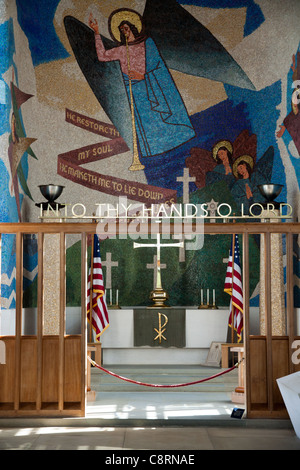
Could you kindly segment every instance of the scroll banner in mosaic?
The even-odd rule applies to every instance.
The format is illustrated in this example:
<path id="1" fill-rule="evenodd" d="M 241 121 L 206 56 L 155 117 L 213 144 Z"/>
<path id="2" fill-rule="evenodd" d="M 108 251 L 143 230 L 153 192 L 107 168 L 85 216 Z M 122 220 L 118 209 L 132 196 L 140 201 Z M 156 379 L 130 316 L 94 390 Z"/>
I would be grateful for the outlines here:
<path id="1" fill-rule="evenodd" d="M 97 190 L 104 193 L 117 196 L 125 196 L 131 199 L 148 205 L 160 203 L 176 202 L 177 196 L 177 192 L 166 188 L 162 188 L 137 182 L 101 174 L 83 167 L 82 165 L 101 160 L 116 155 L 121 154 L 129 150 L 127 145 L 114 126 L 88 117 L 70 110 L 66 108 L 66 121 L 76 126 L 91 132 L 111 139 L 104 142 L 87 146 L 64 153 L 58 155 L 58 162 L 57 171 L 59 175 L 69 180 L 94 190 Z"/>
<path id="2" fill-rule="evenodd" d="M 171 308 L 155 309 L 157 308 L 141 308 L 137 309 L 134 309 L 134 346 L 137 347 L 145 346 L 158 347 L 162 347 L 166 348 L 171 347 L 183 348 L 186 344 L 186 329 L 185 325 L 186 316 L 185 309 Z M 161 321 L 159 321 L 159 314 L 161 314 Z M 158 340 L 160 336 L 162 340 Z"/>

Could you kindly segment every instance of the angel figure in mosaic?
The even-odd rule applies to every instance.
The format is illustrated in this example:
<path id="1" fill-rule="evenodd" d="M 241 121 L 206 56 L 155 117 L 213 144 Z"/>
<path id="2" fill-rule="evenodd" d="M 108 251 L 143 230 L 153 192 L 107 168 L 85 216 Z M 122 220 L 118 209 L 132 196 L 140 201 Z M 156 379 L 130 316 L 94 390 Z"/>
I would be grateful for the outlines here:
<path id="1" fill-rule="evenodd" d="M 114 10 L 109 19 L 109 30 L 117 46 L 110 49 L 106 49 L 100 34 L 97 20 L 90 16 L 89 25 L 95 34 L 95 45 L 99 62 L 119 62 L 129 102 L 133 102 L 136 133 L 141 156 L 153 156 L 169 151 L 194 137 L 195 133 L 182 99 L 168 69 L 163 60 L 153 40 L 144 33 L 142 17 L 135 11 L 127 9 Z M 117 86 L 116 81 L 113 86 Z"/>
<path id="2" fill-rule="evenodd" d="M 196 134 L 183 99 L 170 71 L 173 70 L 193 76 L 202 77 L 254 90 L 254 85 L 240 66 L 214 35 L 190 13 L 175 0 L 147 0 L 142 15 L 128 8 L 120 8 L 113 11 L 108 18 L 108 29 L 111 39 L 106 37 L 93 16 L 89 20 L 89 27 L 70 15 L 64 18 L 65 29 L 76 60 L 92 90 L 104 111 L 118 130 L 130 149 L 134 149 L 134 137 L 133 120 L 135 123 L 140 157 L 154 156 L 165 153 L 179 147 L 194 138 Z M 134 121 L 132 117 L 131 102 L 134 104 Z M 131 82 L 133 100 L 130 93 Z"/>
<path id="3" fill-rule="evenodd" d="M 265 198 L 261 194 L 258 186 L 262 184 L 267 184 L 271 182 L 272 167 L 269 163 L 273 161 L 274 149 L 271 145 L 261 158 L 255 163 L 254 158 L 250 155 L 242 155 L 235 160 L 233 164 L 233 174 L 235 178 L 235 182 L 231 190 L 231 192 L 235 200 L 239 205 L 243 204 L 246 211 L 252 204 L 266 202 Z"/>
<path id="4" fill-rule="evenodd" d="M 250 135 L 248 130 L 243 130 L 232 143 L 227 139 L 223 139 L 215 143 L 211 151 L 197 147 L 192 148 L 190 156 L 186 160 L 186 165 L 190 171 L 190 175 L 196 177 L 196 184 L 199 189 L 207 185 L 222 181 L 225 181 L 230 190 L 235 182 L 235 178 L 233 174 L 233 163 L 238 156 L 246 153 L 252 156 L 255 162 L 257 139 L 255 134 Z"/>

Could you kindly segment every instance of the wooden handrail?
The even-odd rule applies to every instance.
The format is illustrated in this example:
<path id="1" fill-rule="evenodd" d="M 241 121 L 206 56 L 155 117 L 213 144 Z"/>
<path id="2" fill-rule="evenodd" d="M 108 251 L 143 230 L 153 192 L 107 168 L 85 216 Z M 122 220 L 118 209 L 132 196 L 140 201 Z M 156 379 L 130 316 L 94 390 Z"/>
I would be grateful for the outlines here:
<path id="1" fill-rule="evenodd" d="M 170 235 L 186 233 L 211 234 L 230 234 L 234 233 L 239 234 L 246 233 L 250 234 L 269 233 L 287 233 L 300 234 L 300 223 L 292 222 L 272 222 L 274 223 L 264 222 L 210 223 L 200 224 L 195 222 L 191 223 L 189 227 L 182 222 L 174 223 L 170 222 Z M 98 223 L 92 222 L 67 222 L 35 223 L 30 222 L 26 223 L 0 223 L 0 233 L 9 233 L 13 234 L 20 233 L 64 233 L 68 234 L 93 233 L 100 232 L 98 228 L 97 232 Z M 113 225 L 112 222 L 107 221 L 107 229 L 100 233 L 109 235 L 117 235 L 120 233 L 137 234 L 136 229 L 131 227 L 130 222 L 126 224 L 117 220 Z M 151 223 L 149 220 L 146 233 L 165 233 L 161 224 Z"/>

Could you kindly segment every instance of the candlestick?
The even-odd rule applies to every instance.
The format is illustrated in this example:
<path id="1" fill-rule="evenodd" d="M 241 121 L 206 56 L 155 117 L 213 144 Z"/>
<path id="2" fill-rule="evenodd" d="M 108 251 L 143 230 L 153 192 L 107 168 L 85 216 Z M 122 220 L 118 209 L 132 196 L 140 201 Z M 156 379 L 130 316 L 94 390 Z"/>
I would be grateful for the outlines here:
<path id="1" fill-rule="evenodd" d="M 199 307 L 197 308 L 200 309 L 205 309 L 209 308 L 209 289 L 207 289 L 207 293 L 208 299 L 207 297 L 207 302 L 205 305 L 203 302 L 204 294 L 203 296 L 204 290 L 205 289 L 201 289 L 201 303 Z"/>
<path id="2" fill-rule="evenodd" d="M 213 302 L 212 309 L 218 309 L 217 305 L 216 307 L 215 298 L 215 289 L 213 289 Z"/>

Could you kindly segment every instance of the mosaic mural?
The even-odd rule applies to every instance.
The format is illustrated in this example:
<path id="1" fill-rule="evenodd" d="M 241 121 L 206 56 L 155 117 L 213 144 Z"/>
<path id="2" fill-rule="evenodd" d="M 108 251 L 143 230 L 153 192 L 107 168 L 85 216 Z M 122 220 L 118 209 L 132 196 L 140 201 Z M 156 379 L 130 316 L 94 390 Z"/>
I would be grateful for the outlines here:
<path id="1" fill-rule="evenodd" d="M 51 183 L 65 186 L 60 202 L 68 204 L 84 203 L 91 215 L 100 203 L 116 204 L 120 196 L 142 204 L 173 203 L 207 204 L 209 215 L 214 216 L 218 204 L 229 204 L 238 217 L 242 208 L 247 212 L 253 203 L 266 202 L 257 185 L 271 182 L 284 185 L 277 201 L 292 205 L 294 221 L 299 219 L 299 104 L 300 56 L 298 22 L 300 5 L 297 0 L 284 2 L 264 0 L 88 0 L 2 0 L 0 10 L 1 71 L 0 90 L 1 178 L 0 221 L 39 221 L 39 209 L 35 206 L 43 200 L 37 185 Z M 199 305 L 201 288 L 215 289 L 219 306 L 229 304 L 223 289 L 230 239 L 224 236 L 206 236 L 197 247 L 197 240 L 187 242 L 185 251 L 165 247 L 162 254 L 164 286 L 173 305 Z M 155 250 L 133 250 L 133 240 L 105 239 L 101 244 L 103 261 L 110 258 L 117 264 L 111 271 L 104 267 L 108 288 L 118 289 L 120 305 L 147 305 L 147 293 L 153 288 L 153 265 Z M 14 307 L 14 237 L 4 237 L 2 245 L 2 307 Z M 36 239 L 33 235 L 25 240 L 24 261 L 24 298 L 28 305 L 35 302 L 37 261 Z M 68 243 L 67 305 L 79 305 L 79 270 L 74 267 L 80 257 L 78 242 Z M 258 237 L 251 237 L 251 305 L 258 305 L 260 244 Z M 295 301 L 299 305 L 299 246 L 295 239 Z"/>

